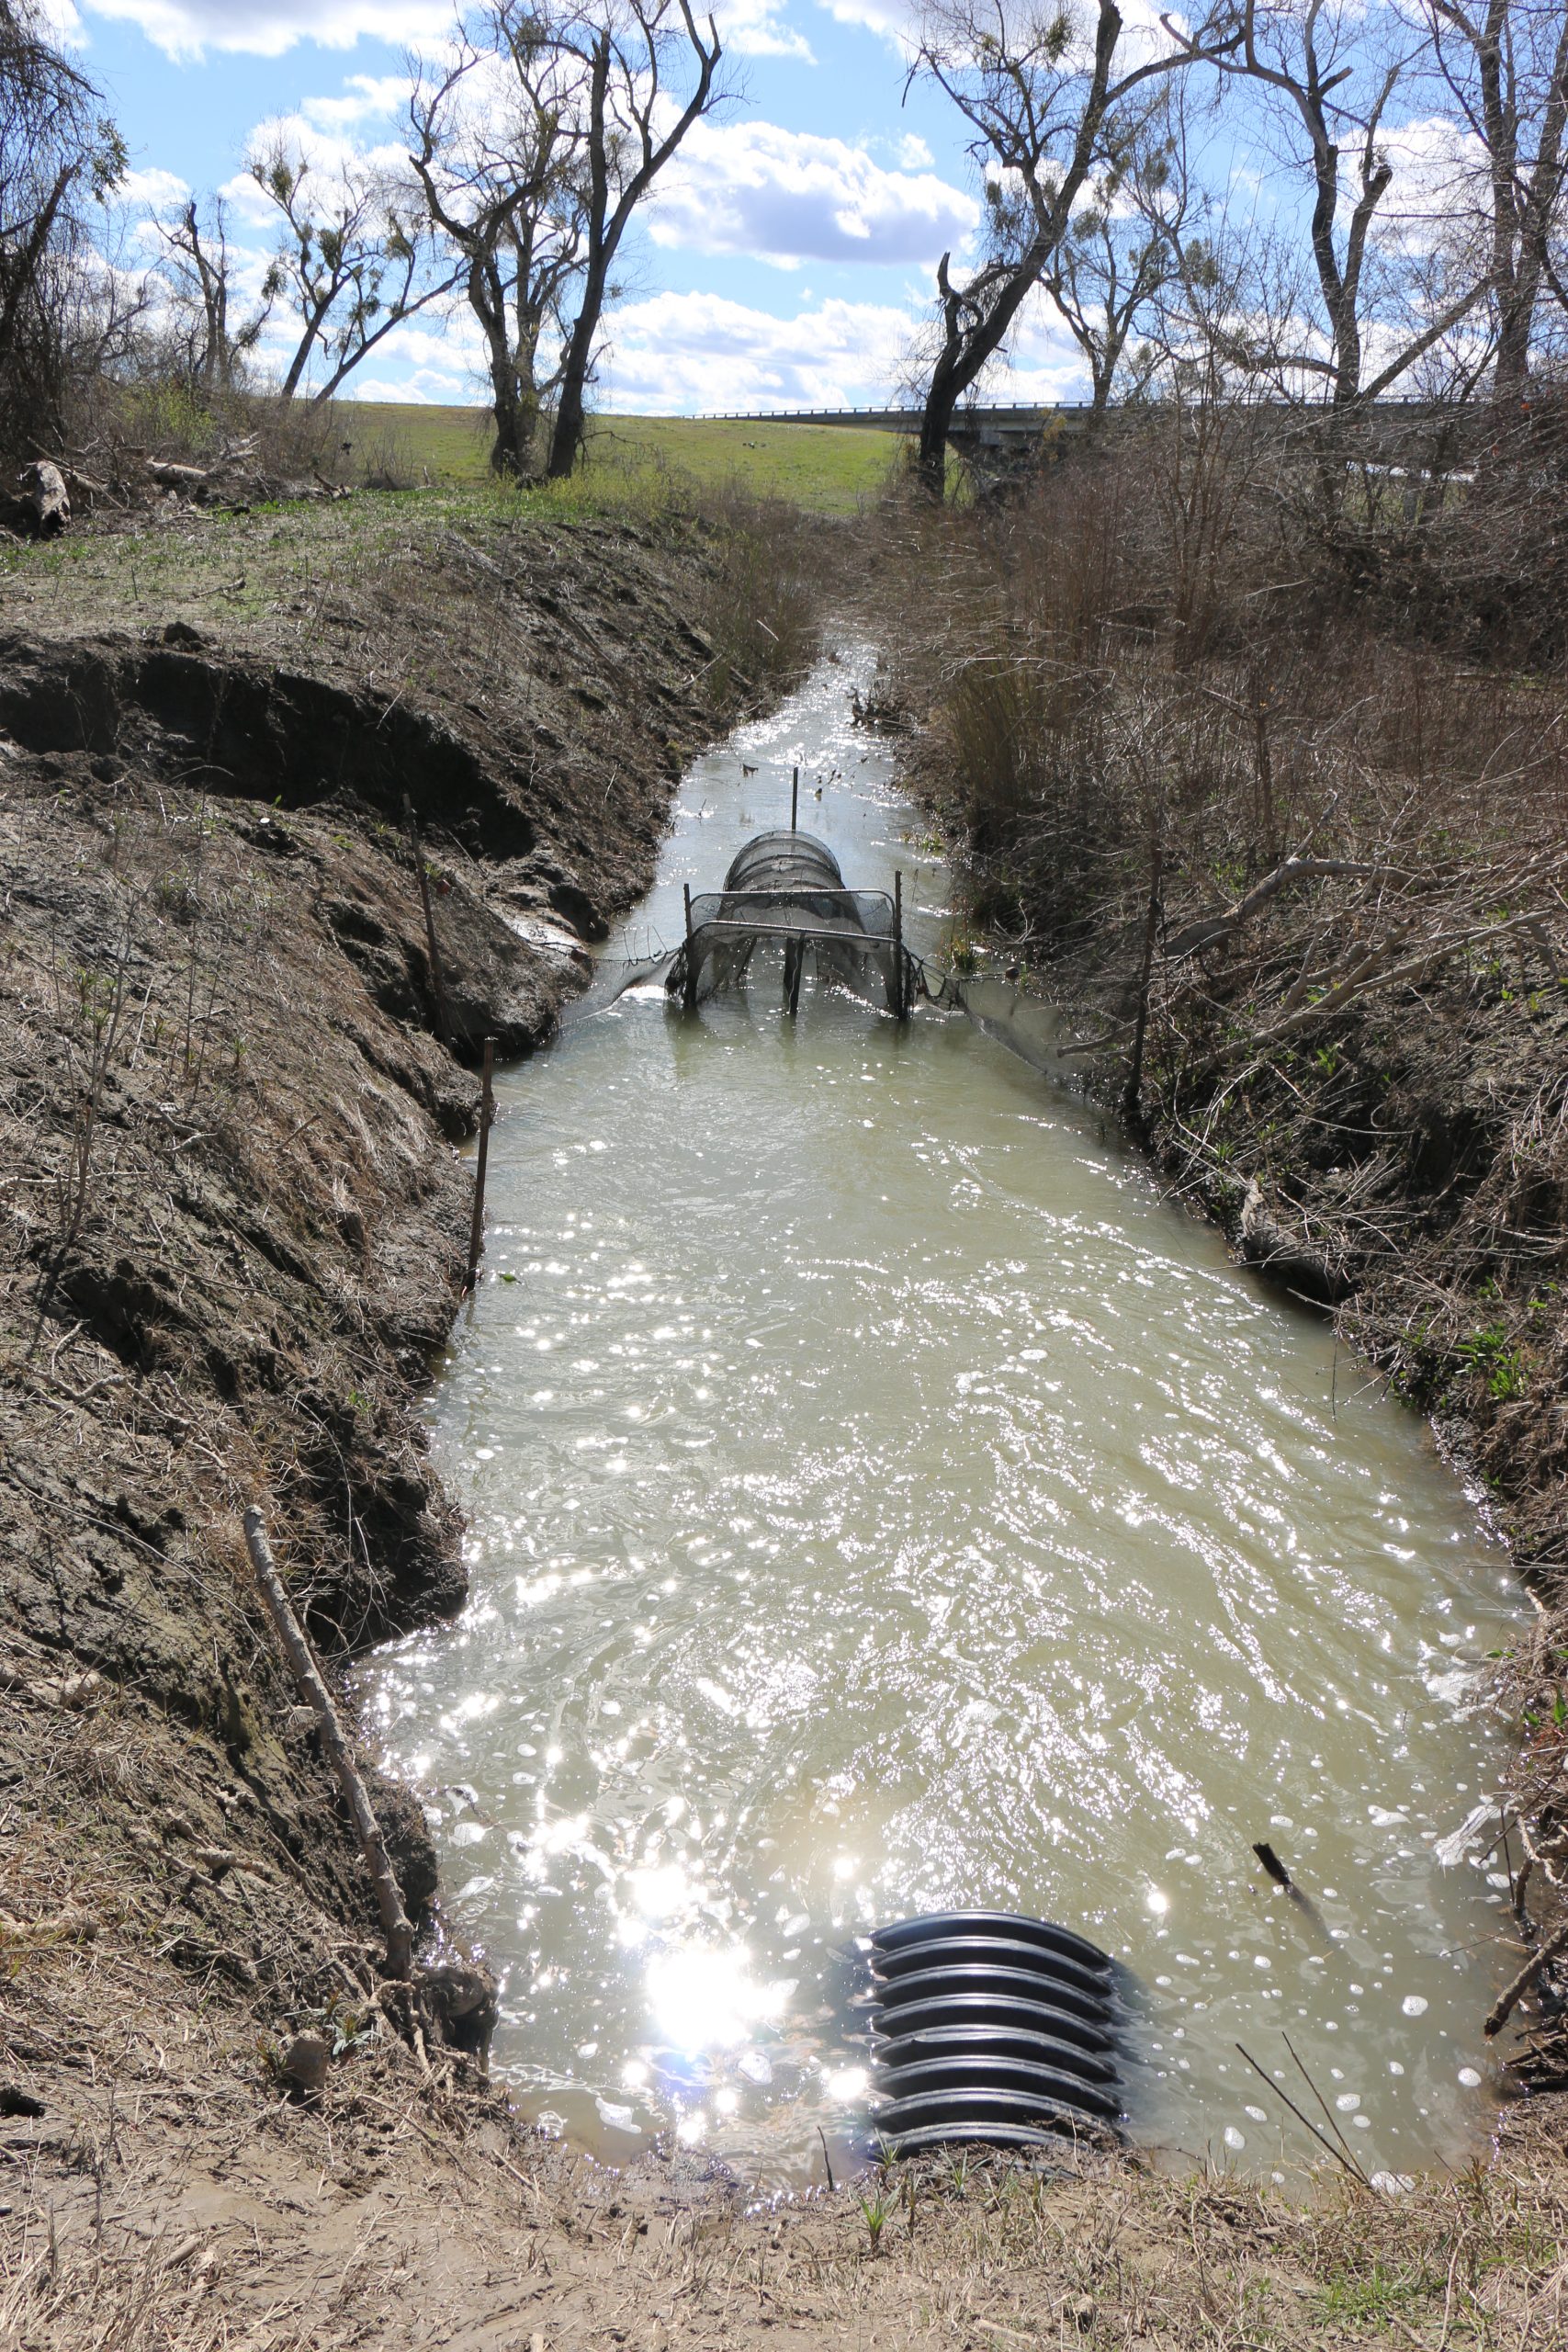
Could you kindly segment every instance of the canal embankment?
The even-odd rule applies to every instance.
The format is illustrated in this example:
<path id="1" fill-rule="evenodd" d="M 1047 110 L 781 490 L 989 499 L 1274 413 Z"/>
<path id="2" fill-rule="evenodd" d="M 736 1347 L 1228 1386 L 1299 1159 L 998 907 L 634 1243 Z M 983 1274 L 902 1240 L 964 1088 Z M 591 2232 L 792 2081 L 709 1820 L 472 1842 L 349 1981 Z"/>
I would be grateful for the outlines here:
<path id="1" fill-rule="evenodd" d="M 378 500 L 212 519 L 183 514 L 12 557 L 0 663 L 5 1227 L 0 1450 L 5 1826 L 2 2132 L 18 2258 L 110 2192 L 135 2203 L 157 2177 L 190 2187 L 235 2125 L 288 2134 L 311 2040 L 433 2079 L 377 2006 L 377 1915 L 348 1819 L 249 1575 L 240 1515 L 261 1504 L 297 1608 L 331 1668 L 389 1632 L 453 1611 L 465 1591 L 457 1514 L 431 1471 L 417 1402 L 464 1287 L 482 1044 L 516 1057 L 547 1035 L 613 920 L 647 885 L 675 781 L 694 750 L 789 673 L 810 627 L 797 538 L 744 514 L 640 503 L 551 514 L 460 498 Z M 417 1803 L 385 1781 L 372 1788 L 412 1916 L 428 1920 L 434 1861 Z"/>

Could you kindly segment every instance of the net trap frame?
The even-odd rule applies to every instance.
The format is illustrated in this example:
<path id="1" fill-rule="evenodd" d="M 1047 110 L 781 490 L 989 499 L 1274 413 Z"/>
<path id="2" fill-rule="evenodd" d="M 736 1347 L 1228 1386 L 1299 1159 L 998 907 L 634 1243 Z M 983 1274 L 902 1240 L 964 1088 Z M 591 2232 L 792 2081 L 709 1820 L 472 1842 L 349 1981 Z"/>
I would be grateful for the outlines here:
<path id="1" fill-rule="evenodd" d="M 809 956 L 818 977 L 837 981 L 869 1002 L 880 1002 L 899 1021 L 908 1018 L 921 987 L 921 966 L 903 941 L 902 875 L 896 875 L 893 893 L 850 889 L 831 850 L 819 838 L 794 828 L 759 832 L 737 852 L 719 891 L 685 895 L 685 937 L 665 977 L 667 992 L 690 1011 L 716 991 L 743 982 L 759 950 L 782 950 L 784 1010 L 792 1016 L 797 1009 L 803 971 Z"/>

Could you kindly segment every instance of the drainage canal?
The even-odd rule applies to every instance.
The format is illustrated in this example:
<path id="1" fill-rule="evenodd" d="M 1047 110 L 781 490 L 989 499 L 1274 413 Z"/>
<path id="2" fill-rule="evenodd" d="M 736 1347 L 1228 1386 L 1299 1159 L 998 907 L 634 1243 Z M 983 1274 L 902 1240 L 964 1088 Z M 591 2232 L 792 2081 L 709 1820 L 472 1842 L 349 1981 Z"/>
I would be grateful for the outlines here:
<path id="1" fill-rule="evenodd" d="M 1497 1783 L 1506 1736 L 1477 1698 L 1478 1668 L 1527 1619 L 1522 1597 L 1422 1424 L 1388 1402 L 1321 1324 L 1260 1290 L 1077 1102 L 960 1016 L 921 1009 L 908 1023 L 809 978 L 791 1022 L 776 970 L 682 1017 L 652 978 L 499 1085 L 485 1276 L 429 1404 L 437 1457 L 469 1518 L 472 1599 L 459 1624 L 393 1645 L 367 1671 L 365 1695 L 389 1761 L 417 1782 L 435 1821 L 449 1919 L 503 1974 L 495 2061 L 525 2109 L 612 2161 L 671 2132 L 769 2185 L 821 2179 L 820 2125 L 838 2168 L 864 2148 L 873 2075 L 922 2128 L 943 2120 L 942 2059 L 892 2045 L 975 2023 L 1078 2051 L 990 2050 L 1115 2098 L 1140 2143 L 1269 2172 L 1315 2154 L 1280 2094 L 1339 2133 L 1366 2172 L 1403 2173 L 1483 2144 L 1495 2086 L 1479 2024 L 1506 1970 L 1505 1887 L 1474 1855 L 1445 1863 L 1442 1842 Z M 854 648 L 690 772 L 658 887 L 610 955 L 666 960 L 684 939 L 683 889 L 714 890 L 740 843 L 788 819 L 791 768 L 801 767 L 801 818 L 856 889 L 890 895 L 899 868 L 908 945 L 941 963 L 945 888 L 879 744 L 850 723 L 870 657 Z M 1033 2018 L 914 2004 L 904 1955 L 854 1943 L 894 1923 L 981 1908 L 1062 1924 L 1111 1957 L 1120 2046 Z M 1254 1840 L 1273 1846 L 1321 1912 L 1324 1930 L 1254 1860 Z"/>

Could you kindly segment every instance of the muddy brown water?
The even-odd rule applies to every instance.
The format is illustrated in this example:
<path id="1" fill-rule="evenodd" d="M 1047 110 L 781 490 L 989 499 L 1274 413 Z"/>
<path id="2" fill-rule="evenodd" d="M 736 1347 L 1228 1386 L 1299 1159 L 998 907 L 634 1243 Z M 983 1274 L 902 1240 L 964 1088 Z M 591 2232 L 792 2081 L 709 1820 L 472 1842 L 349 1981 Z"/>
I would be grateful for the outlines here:
<path id="1" fill-rule="evenodd" d="M 868 2146 L 853 1936 L 922 1909 L 998 1904 L 1066 1922 L 1118 1955 L 1132 1985 L 1130 2129 L 1147 2146 L 1270 2172 L 1315 2155 L 1281 2088 L 1374 2175 L 1460 2159 L 1483 2143 L 1498 2085 L 1480 2021 L 1510 1965 L 1501 1858 L 1438 1850 L 1499 1781 L 1506 1732 L 1484 1697 L 1485 1662 L 1529 1616 L 1506 1560 L 1429 1434 L 1312 1319 L 1230 1263 L 1220 1238 L 1175 1206 L 1091 1109 L 958 1015 L 924 1012 L 903 1031 L 848 996 L 807 989 L 793 1028 L 779 1015 L 776 969 L 759 967 L 750 989 L 683 1022 L 639 988 L 500 1082 L 484 1278 L 428 1404 L 436 1457 L 468 1515 L 471 1599 L 458 1624 L 394 1644 L 366 1672 L 363 1695 L 383 1754 L 424 1795 L 440 1849 L 447 1918 L 502 1974 L 495 2063 L 525 2110 L 613 2162 L 674 2133 L 770 2188 L 821 2179 L 820 2126 L 840 2164 Z M 942 961 L 947 889 L 881 743 L 850 720 L 873 656 L 848 646 L 773 718 L 747 728 L 691 769 L 655 891 L 607 952 L 612 964 L 677 942 L 682 882 L 712 886 L 742 839 L 788 812 L 790 766 L 801 763 L 803 821 L 833 843 L 850 882 L 874 888 L 902 867 L 915 944 Z M 1253 1861 L 1253 1840 L 1272 1841 L 1322 1910 L 1324 1940 Z"/>

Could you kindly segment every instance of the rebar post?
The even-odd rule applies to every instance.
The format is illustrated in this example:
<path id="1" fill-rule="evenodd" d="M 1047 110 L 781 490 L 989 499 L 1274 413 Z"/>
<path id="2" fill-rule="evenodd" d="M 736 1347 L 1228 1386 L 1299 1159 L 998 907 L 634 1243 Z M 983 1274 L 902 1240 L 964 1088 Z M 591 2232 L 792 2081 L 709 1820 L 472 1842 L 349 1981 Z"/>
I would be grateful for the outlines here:
<path id="1" fill-rule="evenodd" d="M 683 1003 L 687 1012 L 694 1011 L 697 1001 L 697 976 L 695 965 L 691 889 L 689 884 L 683 886 L 685 933 L 685 965 Z"/>
<path id="2" fill-rule="evenodd" d="M 896 869 L 894 897 L 894 948 L 891 1008 L 897 1019 L 901 1021 L 907 1017 L 902 919 L 902 872 Z"/>
<path id="3" fill-rule="evenodd" d="M 421 830 L 409 796 L 405 795 L 403 803 L 406 821 L 410 830 L 424 920 L 428 957 L 438 1033 L 442 1042 L 449 1050 L 453 1044 L 453 1025 L 447 1002 L 434 923 Z"/>
<path id="4" fill-rule="evenodd" d="M 489 1134 L 492 1117 L 493 1038 L 487 1037 L 484 1045 L 479 1130 L 466 1290 L 471 1293 L 475 1286 L 482 1249 Z"/>

